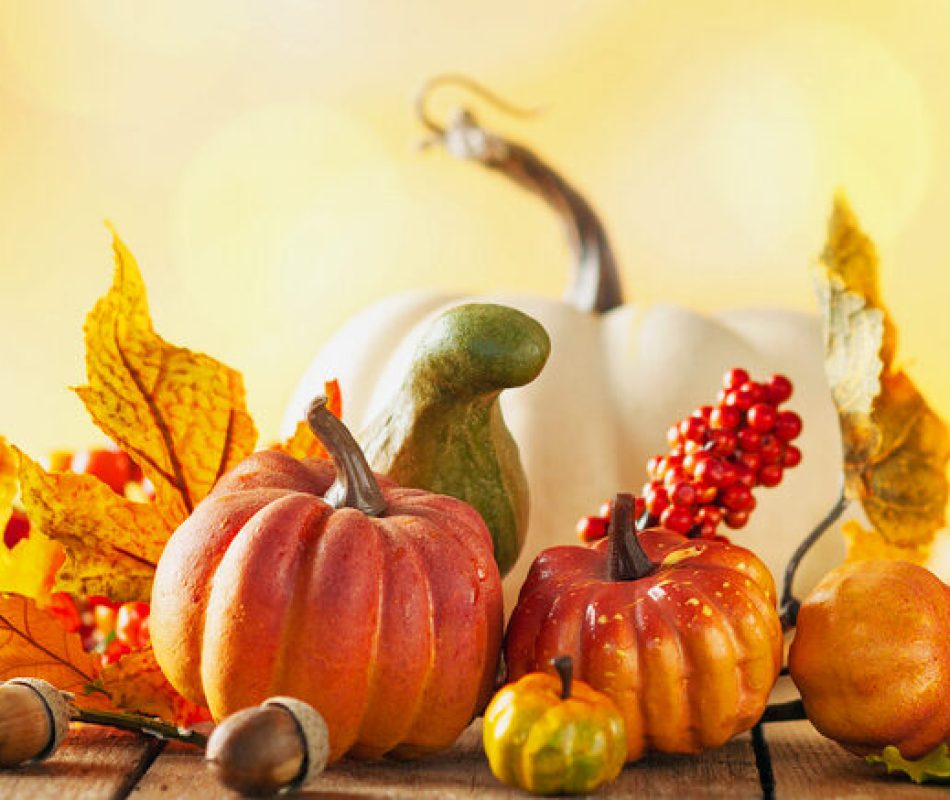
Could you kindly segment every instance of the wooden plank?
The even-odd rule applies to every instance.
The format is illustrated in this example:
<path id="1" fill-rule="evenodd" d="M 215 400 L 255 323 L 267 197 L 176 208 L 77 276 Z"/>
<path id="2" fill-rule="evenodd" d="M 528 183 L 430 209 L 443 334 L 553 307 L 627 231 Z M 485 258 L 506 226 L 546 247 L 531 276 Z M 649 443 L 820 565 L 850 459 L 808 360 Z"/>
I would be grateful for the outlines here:
<path id="1" fill-rule="evenodd" d="M 32 800 L 97 800 L 124 796 L 155 756 L 162 743 L 135 734 L 101 729 L 93 726 L 77 727 L 65 739 L 58 750 L 46 761 L 0 772 L 0 798 L 22 798 Z"/>
<path id="2" fill-rule="evenodd" d="M 524 798 L 525 794 L 501 785 L 491 774 L 481 748 L 481 723 L 476 721 L 463 735 L 453 748 L 443 754 L 421 762 L 410 763 L 389 761 L 375 762 L 344 761 L 328 769 L 306 795 L 315 797 L 444 798 Z M 627 767 L 618 779 L 600 791 L 599 796 L 648 796 L 652 798 L 761 798 L 761 790 L 750 739 L 747 734 L 719 750 L 696 757 L 654 756 Z M 136 800 L 145 800 L 192 797 L 238 797 L 224 792 L 210 772 L 205 769 L 199 752 L 171 744 L 153 764 L 130 796 Z"/>
<path id="3" fill-rule="evenodd" d="M 775 782 L 775 797 L 779 800 L 809 800 L 813 798 L 877 798 L 895 800 L 933 799 L 941 790 L 931 786 L 919 786 L 897 775 L 887 775 L 884 768 L 870 765 L 819 734 L 810 723 L 802 721 L 763 725 Z"/>

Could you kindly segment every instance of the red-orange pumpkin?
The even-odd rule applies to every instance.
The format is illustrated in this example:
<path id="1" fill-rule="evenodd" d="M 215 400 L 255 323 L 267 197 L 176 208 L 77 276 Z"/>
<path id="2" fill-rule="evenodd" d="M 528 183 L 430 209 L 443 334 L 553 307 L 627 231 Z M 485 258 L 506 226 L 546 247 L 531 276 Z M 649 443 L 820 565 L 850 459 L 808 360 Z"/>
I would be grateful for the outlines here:
<path id="1" fill-rule="evenodd" d="M 748 550 L 720 542 L 687 538 L 661 528 L 633 531 L 633 497 L 619 494 L 615 501 L 609 536 L 590 547 L 563 546 L 547 549 L 534 561 L 509 624 L 505 648 L 510 681 L 547 667 L 553 657 L 564 654 L 573 657 L 577 677 L 612 698 L 625 720 L 628 760 L 635 760 L 649 750 L 690 754 L 724 744 L 731 737 L 753 726 L 762 714 L 781 667 L 782 631 L 775 605 L 774 581 L 764 564 Z"/>
<path id="2" fill-rule="evenodd" d="M 503 624 L 501 584 L 489 533 L 478 513 L 461 501 L 376 480 L 348 432 L 319 402 L 314 402 L 309 419 L 335 461 L 298 460 L 279 452 L 257 452 L 225 476 L 170 539 L 157 568 L 152 597 L 151 632 L 157 659 L 170 682 L 187 698 L 208 706 L 216 720 L 279 693 L 306 700 L 323 714 L 329 727 L 332 760 L 345 754 L 374 758 L 389 752 L 408 757 L 448 747 L 487 702 L 496 674 Z"/>

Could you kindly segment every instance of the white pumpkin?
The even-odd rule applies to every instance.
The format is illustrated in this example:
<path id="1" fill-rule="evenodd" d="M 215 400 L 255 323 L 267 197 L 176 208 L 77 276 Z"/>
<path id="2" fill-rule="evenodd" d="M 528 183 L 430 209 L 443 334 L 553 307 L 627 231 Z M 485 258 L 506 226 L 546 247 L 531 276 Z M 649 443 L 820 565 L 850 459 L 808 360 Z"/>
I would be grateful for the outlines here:
<path id="1" fill-rule="evenodd" d="M 443 137 L 451 152 L 503 172 L 538 193 L 566 218 L 577 258 L 574 284 L 564 302 L 539 297 L 503 295 L 467 296 L 422 291 L 391 297 L 366 309 L 344 326 L 315 358 L 295 390 L 286 414 L 285 429 L 290 434 L 310 401 L 332 377 L 340 381 L 348 425 L 362 430 L 387 403 L 404 377 L 417 340 L 432 318 L 454 305 L 475 301 L 512 305 L 540 321 L 552 339 L 552 354 L 542 375 L 527 387 L 502 393 L 502 408 L 521 453 L 529 484 L 531 506 L 528 536 L 518 563 L 504 580 L 506 608 L 510 614 L 531 561 L 541 550 L 552 545 L 576 543 L 576 522 L 618 491 L 640 491 L 650 456 L 666 452 L 665 433 L 671 424 L 701 405 L 713 402 L 726 369 L 743 366 L 758 381 L 780 372 L 792 379 L 796 390 L 789 406 L 803 416 L 802 465 L 787 472 L 780 487 L 755 490 L 759 504 L 747 528 L 729 533 L 734 541 L 758 552 L 779 580 L 791 553 L 836 502 L 840 486 L 841 446 L 837 418 L 824 373 L 822 335 L 817 317 L 780 309 L 746 309 L 707 315 L 671 305 L 616 305 L 620 286 L 605 234 L 585 200 L 527 150 L 487 134 L 466 114 Z M 796 579 L 797 594 L 805 591 L 844 557 L 841 537 L 826 536 L 811 550 Z"/>

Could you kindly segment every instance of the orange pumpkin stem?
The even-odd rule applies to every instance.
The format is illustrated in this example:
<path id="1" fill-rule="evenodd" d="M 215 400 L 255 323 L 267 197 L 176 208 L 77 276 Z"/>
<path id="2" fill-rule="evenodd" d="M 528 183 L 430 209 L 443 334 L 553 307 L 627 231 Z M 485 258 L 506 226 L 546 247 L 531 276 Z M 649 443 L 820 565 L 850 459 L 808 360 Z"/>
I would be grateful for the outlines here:
<path id="1" fill-rule="evenodd" d="M 623 304 L 623 295 L 616 261 L 604 226 L 588 201 L 579 191 L 530 149 L 482 128 L 470 110 L 461 107 L 446 127 L 436 122 L 426 109 L 434 89 L 450 84 L 463 89 L 514 116 L 525 116 L 532 114 L 507 103 L 471 79 L 460 75 L 441 75 L 430 79 L 419 94 L 416 109 L 420 120 L 434 136 L 423 144 L 441 143 L 455 158 L 475 161 L 501 174 L 528 191 L 540 197 L 564 222 L 574 257 L 574 266 L 571 283 L 564 295 L 566 301 L 585 313 L 602 314 Z"/>
<path id="2" fill-rule="evenodd" d="M 621 493 L 616 495 L 613 505 L 608 533 L 608 581 L 628 581 L 637 580 L 651 575 L 658 568 L 647 555 L 642 546 L 636 533 L 634 517 L 635 509 L 635 501 L 633 495 L 626 493 Z"/>
<path id="3" fill-rule="evenodd" d="M 573 661 L 571 657 L 566 655 L 562 655 L 552 659 L 551 663 L 554 667 L 560 677 L 562 689 L 560 695 L 562 700 L 566 700 L 570 698 L 572 694 L 573 670 Z"/>
<path id="4" fill-rule="evenodd" d="M 361 449 L 348 429 L 327 407 L 328 400 L 324 394 L 313 400 L 307 412 L 307 421 L 314 434 L 322 443 L 333 461 L 337 477 L 324 496 L 325 501 L 334 508 L 353 507 L 369 516 L 379 516 L 386 510 L 386 502 L 378 483 Z"/>

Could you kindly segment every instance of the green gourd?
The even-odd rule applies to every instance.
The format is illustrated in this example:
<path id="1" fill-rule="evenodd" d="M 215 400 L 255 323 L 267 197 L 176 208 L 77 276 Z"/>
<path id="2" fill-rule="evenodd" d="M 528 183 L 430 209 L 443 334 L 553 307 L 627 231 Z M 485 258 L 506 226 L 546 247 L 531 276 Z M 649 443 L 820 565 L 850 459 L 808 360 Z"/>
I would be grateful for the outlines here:
<path id="1" fill-rule="evenodd" d="M 447 310 L 426 330 L 414 354 L 408 374 L 387 408 L 370 424 L 360 439 L 373 470 L 387 475 L 398 484 L 456 497 L 478 509 L 492 535 L 495 559 L 503 576 L 514 564 L 526 537 L 528 517 L 528 492 L 527 481 L 516 444 L 504 420 L 498 399 L 503 389 L 523 386 L 538 376 L 548 359 L 551 344 L 547 333 L 537 321 L 516 309 L 497 304 L 466 304 Z"/>

